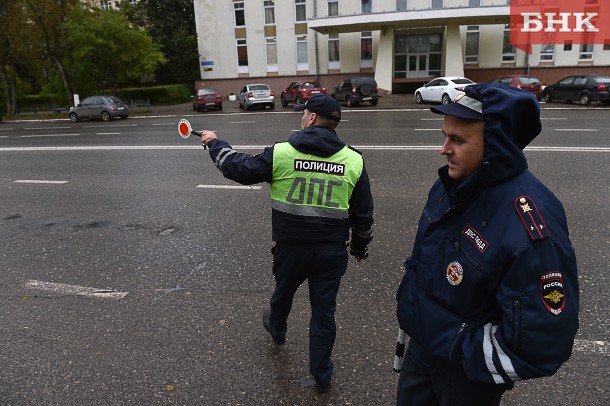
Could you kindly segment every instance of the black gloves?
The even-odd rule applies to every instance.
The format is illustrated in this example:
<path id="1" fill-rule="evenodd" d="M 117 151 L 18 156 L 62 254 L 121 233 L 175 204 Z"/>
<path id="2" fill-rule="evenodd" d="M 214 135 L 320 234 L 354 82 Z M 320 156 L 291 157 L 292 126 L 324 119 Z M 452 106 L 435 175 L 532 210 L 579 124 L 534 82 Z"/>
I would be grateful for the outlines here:
<path id="1" fill-rule="evenodd" d="M 350 255 L 354 256 L 357 260 L 358 261 L 368 258 L 368 247 L 366 246 L 362 246 L 354 244 L 351 241 L 349 244 L 349 251 Z"/>

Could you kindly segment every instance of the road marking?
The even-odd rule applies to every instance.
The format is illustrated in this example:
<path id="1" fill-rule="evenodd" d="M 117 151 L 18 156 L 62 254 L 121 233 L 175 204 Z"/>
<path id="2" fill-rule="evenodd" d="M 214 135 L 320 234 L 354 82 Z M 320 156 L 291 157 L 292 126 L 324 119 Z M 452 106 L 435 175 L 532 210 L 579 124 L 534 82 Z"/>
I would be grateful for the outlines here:
<path id="1" fill-rule="evenodd" d="M 422 129 L 416 128 L 412 130 L 417 131 L 436 131 L 440 132 L 441 130 L 442 129 L 432 128 L 428 128 Z"/>
<path id="2" fill-rule="evenodd" d="M 256 121 L 232 121 L 234 122 L 229 122 L 229 124 L 247 124 L 256 123 Z"/>
<path id="3" fill-rule="evenodd" d="M 599 341 L 591 340 L 575 339 L 573 349 L 577 351 L 607 355 L 610 355 L 610 342 Z"/>
<path id="4" fill-rule="evenodd" d="M 557 131 L 569 131 L 586 132 L 596 132 L 599 130 L 597 129 L 574 129 L 562 128 L 558 128 L 554 130 Z"/>
<path id="5" fill-rule="evenodd" d="M 65 126 L 67 127 L 26 127 L 23 129 L 28 130 L 47 130 L 64 129 L 68 129 L 73 127 Z"/>
<path id="6" fill-rule="evenodd" d="M 163 145 L 111 146 L 74 146 L 52 147 L 4 147 L 0 148 L 0 152 L 20 152 L 51 151 L 96 151 L 137 150 L 202 150 L 201 144 L 195 145 Z M 443 145 L 351 145 L 355 148 L 365 150 L 425 150 L 438 151 Z M 610 152 L 610 147 L 568 147 L 536 146 L 534 147 L 526 147 L 526 151 L 563 152 Z M 233 149 L 256 150 L 264 149 L 270 145 L 234 145 Z"/>
<path id="7" fill-rule="evenodd" d="M 138 125 L 136 124 L 118 124 L 112 125 L 108 124 L 110 125 L 86 125 L 82 127 L 87 128 L 99 128 L 118 127 L 135 127 Z"/>
<path id="8" fill-rule="evenodd" d="M 15 180 L 14 183 L 18 183 L 37 184 L 64 184 L 69 182 L 67 181 L 59 181 L 41 180 Z"/>
<path id="9" fill-rule="evenodd" d="M 26 283 L 26 287 L 34 289 L 59 293 L 69 295 L 75 295 L 99 298 L 105 298 L 118 300 L 123 298 L 130 292 L 119 292 L 109 289 L 102 289 L 69 284 L 55 283 L 36 280 L 30 280 Z"/>
<path id="10" fill-rule="evenodd" d="M 0 128 L 0 131 L 10 131 L 14 130 L 14 128 Z"/>
<path id="11" fill-rule="evenodd" d="M 9 138 L 9 136 L 0 136 L 0 138 Z"/>
<path id="12" fill-rule="evenodd" d="M 261 186 L 239 185 L 198 185 L 195 187 L 199 188 L 210 189 L 240 189 L 253 190 L 257 190 L 262 188 Z"/>
<path id="13" fill-rule="evenodd" d="M 96 135 L 119 135 L 122 133 L 96 133 Z"/>
<path id="14" fill-rule="evenodd" d="M 33 135 L 23 135 L 18 138 L 33 138 L 48 137 L 52 137 L 71 136 L 78 136 L 81 134 L 41 134 L 37 135 L 31 134 Z"/>

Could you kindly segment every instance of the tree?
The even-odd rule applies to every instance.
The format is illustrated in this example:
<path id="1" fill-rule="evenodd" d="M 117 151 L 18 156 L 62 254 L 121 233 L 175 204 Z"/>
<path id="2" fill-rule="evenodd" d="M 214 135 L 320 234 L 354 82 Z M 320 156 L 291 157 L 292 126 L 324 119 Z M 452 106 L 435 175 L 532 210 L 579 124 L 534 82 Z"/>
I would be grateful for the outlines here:
<path id="1" fill-rule="evenodd" d="M 166 62 L 163 55 L 145 32 L 131 25 L 124 13 L 112 10 L 89 9 L 77 8 L 72 11 L 68 20 L 64 25 L 73 54 L 74 64 L 80 92 L 84 94 L 90 94 L 108 90 L 115 90 L 120 87 L 139 83 L 143 76 L 152 74 L 158 66 Z"/>
<path id="2" fill-rule="evenodd" d="M 146 17 L 145 27 L 154 42 L 160 45 L 168 63 L 159 67 L 156 71 L 156 79 L 160 84 L 190 83 L 199 78 L 200 74 L 199 65 L 199 58 L 193 0 L 142 0 L 140 3 Z"/>

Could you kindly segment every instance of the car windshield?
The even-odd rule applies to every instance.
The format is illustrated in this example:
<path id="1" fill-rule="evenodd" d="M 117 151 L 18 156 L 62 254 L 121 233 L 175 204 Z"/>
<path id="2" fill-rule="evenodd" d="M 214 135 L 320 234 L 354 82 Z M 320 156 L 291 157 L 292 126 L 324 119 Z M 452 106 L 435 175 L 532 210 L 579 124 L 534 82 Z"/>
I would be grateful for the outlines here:
<path id="1" fill-rule="evenodd" d="M 269 89 L 270 88 L 266 85 L 252 85 L 248 88 L 250 88 L 250 91 L 268 91 Z"/>
<path id="2" fill-rule="evenodd" d="M 452 79 L 451 81 L 456 84 L 473 84 L 474 82 L 470 80 L 465 78 L 460 78 L 462 79 Z"/>
<path id="3" fill-rule="evenodd" d="M 204 95 L 215 94 L 218 92 L 214 89 L 208 88 L 210 89 L 200 89 L 199 91 L 199 95 Z"/>
<path id="4" fill-rule="evenodd" d="M 605 83 L 610 82 L 610 77 L 606 76 L 596 76 L 598 77 L 594 77 L 593 80 L 598 83 Z"/>
<path id="5" fill-rule="evenodd" d="M 111 102 L 114 103 L 119 103 L 123 102 L 117 97 L 115 96 L 107 96 L 106 99 Z"/>
<path id="6" fill-rule="evenodd" d="M 538 84 L 539 82 L 539 80 L 537 78 L 533 77 L 519 77 L 520 82 L 523 84 Z"/>
<path id="7" fill-rule="evenodd" d="M 308 82 L 303 84 L 303 88 L 309 89 L 310 88 L 321 87 L 320 83 L 316 82 Z"/>

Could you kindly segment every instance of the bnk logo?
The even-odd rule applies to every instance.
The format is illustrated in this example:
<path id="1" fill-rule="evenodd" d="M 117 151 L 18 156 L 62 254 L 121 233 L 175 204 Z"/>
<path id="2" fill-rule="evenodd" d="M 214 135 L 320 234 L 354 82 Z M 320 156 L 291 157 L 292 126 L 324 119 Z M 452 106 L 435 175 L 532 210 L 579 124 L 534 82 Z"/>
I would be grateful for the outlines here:
<path id="1" fill-rule="evenodd" d="M 610 43 L 610 24 L 601 22 L 610 18 L 609 0 L 510 0 L 510 41 L 512 45 L 529 53 L 533 44 L 605 44 Z"/>

